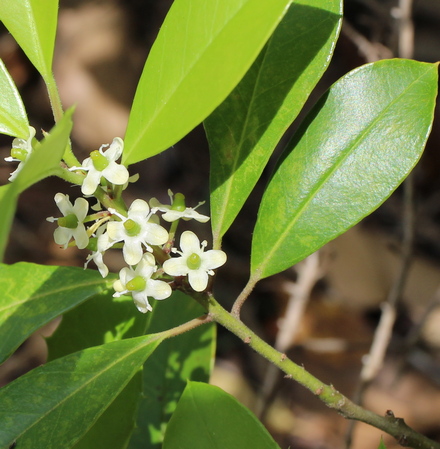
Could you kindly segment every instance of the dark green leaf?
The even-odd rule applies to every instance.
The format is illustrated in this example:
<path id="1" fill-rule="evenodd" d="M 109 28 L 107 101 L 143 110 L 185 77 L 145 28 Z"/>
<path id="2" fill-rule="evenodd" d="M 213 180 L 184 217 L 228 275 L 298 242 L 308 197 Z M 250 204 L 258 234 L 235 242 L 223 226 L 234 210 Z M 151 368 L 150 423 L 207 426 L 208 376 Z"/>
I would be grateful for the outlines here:
<path id="1" fill-rule="evenodd" d="M 293 265 L 348 229 L 379 206 L 405 178 L 420 158 L 431 128 L 437 89 L 437 65 L 407 60 L 384 60 L 356 69 L 338 81 L 318 103 L 285 151 L 264 195 L 253 236 L 251 264 L 252 277 L 257 280 L 279 272 Z"/>
<path id="2" fill-rule="evenodd" d="M 234 398 L 217 387 L 203 383 L 189 382 L 169 423 L 165 436 L 163 449 L 197 449 L 216 448 L 239 449 L 280 449 L 264 427 L 252 413 Z"/>
<path id="3" fill-rule="evenodd" d="M 1 209 L 0 218 L 0 262 L 3 260 L 4 254 L 9 236 L 9 234 L 15 212 L 18 195 L 12 183 L 6 185 L 0 186 L 0 211 Z M 1 277 L 1 270 L 0 275 Z"/>
<path id="4" fill-rule="evenodd" d="M 2 294 L 0 298 L 0 356 L 0 362 L 5 360 L 29 335 L 56 317 L 108 287 L 108 281 L 104 280 L 97 271 L 71 267 L 42 266 L 23 262 L 12 265 L 0 265 L 0 290 Z"/>
<path id="5" fill-rule="evenodd" d="M 67 449 L 73 446 L 87 431 L 127 384 L 142 364 L 160 343 L 162 338 L 159 334 L 109 343 L 105 345 L 87 349 L 56 360 L 37 368 L 4 387 L 0 391 L 0 448 L 6 448 L 16 439 L 18 447 L 37 449 Z"/>
<path id="6" fill-rule="evenodd" d="M 205 121 L 205 128 L 209 142 L 211 158 L 211 217 L 215 246 L 230 226 L 256 183 L 275 147 L 286 130 L 299 113 L 312 90 L 328 66 L 339 32 L 342 16 L 342 0 L 302 0 L 294 2 L 257 59 L 240 83 L 229 96 Z"/>
<path id="7" fill-rule="evenodd" d="M 143 396 L 139 405 L 137 425 L 129 445 L 129 449 L 138 449 L 147 447 L 151 449 L 161 448 L 166 426 L 188 381 L 192 380 L 208 382 L 214 361 L 216 327 L 212 324 L 200 327 L 171 339 L 165 340 L 144 365 L 143 374 Z M 204 314 L 202 307 L 193 299 L 179 292 L 174 292 L 172 297 L 155 305 L 153 312 L 150 316 L 149 334 L 171 328 Z"/>

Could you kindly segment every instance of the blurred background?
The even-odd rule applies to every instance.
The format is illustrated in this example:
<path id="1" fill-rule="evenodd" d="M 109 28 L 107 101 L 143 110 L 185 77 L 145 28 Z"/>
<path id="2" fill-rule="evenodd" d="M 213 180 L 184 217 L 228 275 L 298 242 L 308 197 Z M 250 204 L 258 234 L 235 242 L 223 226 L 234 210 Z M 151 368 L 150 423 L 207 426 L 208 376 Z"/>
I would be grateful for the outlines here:
<path id="1" fill-rule="evenodd" d="M 401 188 L 379 209 L 358 225 L 297 267 L 261 282 L 243 308 L 243 320 L 266 340 L 275 345 L 322 380 L 333 385 L 345 395 L 361 399 L 365 406 L 383 415 L 387 410 L 404 417 L 408 424 L 434 439 L 440 438 L 440 164 L 440 126 L 437 118 L 423 158 L 413 173 L 413 201 L 408 202 L 408 189 Z M 54 62 L 54 70 L 64 107 L 76 105 L 72 137 L 73 147 L 79 160 L 117 136 L 124 137 L 129 110 L 146 57 L 172 0 L 60 0 L 59 25 Z M 252 353 L 233 336 L 219 328 L 218 357 L 212 381 L 234 395 L 261 417 L 282 448 L 342 448 L 349 440 L 355 449 L 377 447 L 382 432 L 360 424 L 351 429 L 348 422 L 323 405 L 307 391 L 268 368 L 264 360 Z M 331 65 L 311 97 L 308 107 L 336 80 L 352 69 L 367 62 L 404 54 L 399 41 L 404 0 L 346 0 L 344 26 Z M 170 150 L 131 167 L 131 173 L 140 173 L 140 180 L 126 191 L 127 205 L 135 198 L 167 200 L 167 190 L 184 193 L 189 207 L 207 201 L 198 211 L 209 215 L 209 151 L 201 125 Z M 74 200 L 80 191 L 53 177 L 30 188 L 21 195 L 5 259 L 7 263 L 25 261 L 46 264 L 83 266 L 87 253 L 74 248 L 62 250 L 53 241 L 54 226 L 46 221 L 46 217 L 59 215 L 52 196 L 57 192 L 67 193 Z M 228 263 L 218 274 L 218 298 L 228 308 L 248 280 L 251 236 L 261 196 L 273 165 L 273 159 L 237 220 L 225 237 L 224 249 L 228 254 Z M 21 92 L 37 137 L 54 125 L 44 86 L 38 74 L 3 27 L 0 32 L 0 55 Z M 440 59 L 440 2 L 435 0 L 413 0 L 409 25 L 410 51 L 416 60 L 434 62 Z M 386 357 L 376 376 L 363 387 L 359 378 L 385 303 L 394 293 L 392 304 L 397 316 Z M 6 363 L 0 367 L 0 383 L 4 384 L 34 366 L 44 362 L 45 348 L 40 335 L 47 335 L 55 328 L 54 324 L 34 336 Z M 12 169 L 3 159 L 10 154 L 12 138 L 0 135 L 0 185 L 5 184 Z M 117 254 L 106 259 L 111 270 L 117 272 L 123 263 Z M 195 223 L 193 228 L 211 243 L 209 226 Z M 408 210 L 414 210 L 414 227 L 408 224 Z M 387 447 L 397 445 L 392 438 L 384 436 Z"/>

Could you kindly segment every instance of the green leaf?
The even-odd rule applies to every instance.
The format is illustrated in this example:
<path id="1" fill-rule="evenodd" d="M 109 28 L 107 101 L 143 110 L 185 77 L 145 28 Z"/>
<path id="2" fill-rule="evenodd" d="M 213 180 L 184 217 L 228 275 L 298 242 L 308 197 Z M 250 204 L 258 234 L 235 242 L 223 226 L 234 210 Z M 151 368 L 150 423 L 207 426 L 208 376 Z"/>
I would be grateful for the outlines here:
<path id="1" fill-rule="evenodd" d="M 33 184 L 55 173 L 59 168 L 59 163 L 62 158 L 68 142 L 73 123 L 72 120 L 73 108 L 70 108 L 64 115 L 60 121 L 54 126 L 47 137 L 34 149 L 26 161 L 22 169 L 17 176 L 13 183 L 18 192 L 21 192 Z"/>
<path id="2" fill-rule="evenodd" d="M 16 439 L 18 447 L 37 449 L 67 449 L 73 446 L 93 424 L 137 372 L 140 366 L 161 342 L 162 336 L 154 335 L 109 343 L 105 345 L 87 349 L 49 363 L 37 368 L 4 387 L 0 391 L 0 448 L 7 448 Z"/>
<path id="3" fill-rule="evenodd" d="M 260 176 L 268 160 L 281 137 L 299 113 L 312 90 L 328 66 L 339 32 L 342 19 L 342 0 L 301 0 L 293 3 L 261 53 L 243 79 L 229 96 L 207 119 L 204 124 L 209 143 L 211 158 L 211 214 L 214 242 L 218 241 L 231 225 Z"/>
<path id="4" fill-rule="evenodd" d="M 0 262 L 3 260 L 4 254 L 8 240 L 10 230 L 15 212 L 18 195 L 13 185 L 14 184 L 7 184 L 0 187 L 0 211 L 1 209 L 0 218 Z"/>
<path id="5" fill-rule="evenodd" d="M 53 335 L 47 340 L 49 351 L 49 360 L 62 357 L 73 352 L 101 344 L 145 334 L 146 320 L 147 316 L 138 312 L 131 297 L 123 296 L 116 298 L 111 297 L 112 292 L 102 292 L 63 315 L 63 320 Z M 74 449 L 87 449 L 92 447 L 96 449 L 125 449 L 135 424 L 136 413 L 142 390 L 142 379 L 140 371 L 128 384 L 82 438 L 75 444 Z M 99 316 L 99 321 L 95 318 Z"/>
<path id="6" fill-rule="evenodd" d="M 145 334 L 147 316 L 138 312 L 131 297 L 123 296 L 115 298 L 111 295 L 115 292 L 111 289 L 102 291 L 63 314 L 63 319 L 53 335 L 47 339 L 49 354 L 49 360 L 53 360 L 86 348 Z M 106 285 L 110 285 L 117 276 L 110 274 L 105 281 Z M 100 320 L 95 320 L 98 315 Z"/>
<path id="7" fill-rule="evenodd" d="M 192 380 L 208 382 L 214 361 L 216 328 L 213 323 L 193 329 L 172 339 L 165 340 L 144 365 L 143 374 L 143 394 L 139 406 L 136 427 L 129 445 L 129 449 L 138 449 L 147 447 L 151 449 L 161 449 L 166 426 L 188 381 Z M 174 292 L 170 298 L 156 305 L 150 317 L 148 331 L 152 333 L 171 328 L 204 314 L 203 308 L 193 299 L 179 292 Z"/>
<path id="8" fill-rule="evenodd" d="M 338 81 L 318 103 L 287 147 L 263 197 L 253 235 L 251 265 L 252 278 L 257 280 L 279 272 L 298 262 L 355 224 L 378 207 L 402 182 L 420 158 L 431 128 L 437 89 L 437 65 L 407 60 L 384 60 L 355 69 Z"/>
<path id="9" fill-rule="evenodd" d="M 42 266 L 23 262 L 12 265 L 0 265 L 0 307 L 0 364 L 33 332 L 61 314 L 69 310 L 89 298 L 107 288 L 108 281 L 104 280 L 97 271 L 71 267 Z"/>
<path id="10" fill-rule="evenodd" d="M 189 382 L 169 423 L 165 437 L 163 449 L 196 449 L 217 448 L 240 449 L 280 449 L 264 427 L 252 413 L 234 398 L 217 387 L 203 383 Z"/>
<path id="11" fill-rule="evenodd" d="M 2 21 L 32 63 L 44 78 L 47 80 L 52 78 L 52 63 L 57 22 L 58 4 L 58 0 L 20 0 L 18 1 L 2 1 L 0 11 L 0 21 Z"/>
<path id="12" fill-rule="evenodd" d="M 249 68 L 283 16 L 292 0 L 230 0 L 216 1 L 194 0 L 175 0 L 166 18 L 148 57 L 137 90 L 128 123 L 123 158 L 123 164 L 132 164 L 157 154 L 174 144 L 205 119 L 226 97 L 237 84 Z"/>
<path id="13" fill-rule="evenodd" d="M 0 133 L 1 133 L 24 139 L 28 138 L 29 132 L 28 127 L 29 125 L 27 115 L 20 95 L 15 84 L 4 65 L 3 61 L 0 60 Z"/>

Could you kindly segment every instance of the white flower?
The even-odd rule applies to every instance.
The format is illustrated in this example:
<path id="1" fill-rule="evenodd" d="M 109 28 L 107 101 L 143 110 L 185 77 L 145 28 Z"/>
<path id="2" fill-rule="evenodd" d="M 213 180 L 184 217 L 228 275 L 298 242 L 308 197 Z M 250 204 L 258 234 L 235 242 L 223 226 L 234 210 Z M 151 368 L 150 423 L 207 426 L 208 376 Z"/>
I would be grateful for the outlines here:
<path id="1" fill-rule="evenodd" d="M 32 143 L 32 139 L 35 137 L 36 131 L 34 128 L 29 126 L 29 136 L 27 140 L 19 138 L 15 138 L 12 143 L 11 156 L 4 159 L 6 161 L 11 162 L 13 161 L 20 162 L 18 166 L 14 172 L 12 172 L 8 180 L 12 181 L 16 178 L 18 174 L 22 169 L 26 161 L 32 152 L 33 150 Z M 13 156 L 20 156 L 18 158 Z"/>
<path id="2" fill-rule="evenodd" d="M 155 223 L 148 222 L 152 214 L 148 205 L 144 200 L 136 199 L 132 204 L 129 209 L 126 217 L 119 214 L 113 209 L 109 208 L 109 211 L 121 218 L 121 221 L 112 221 L 108 223 L 107 228 L 108 235 L 112 244 L 117 242 L 124 241 L 123 251 L 124 259 L 128 265 L 135 265 L 141 260 L 143 253 L 142 245 L 144 245 L 148 251 L 152 252 L 154 250 L 148 245 L 161 245 L 167 242 L 168 238 L 168 232 L 161 226 Z"/>
<path id="3" fill-rule="evenodd" d="M 104 225 L 99 228 L 98 229 L 96 237 L 97 237 L 97 250 L 88 255 L 85 263 L 83 268 L 87 268 L 89 261 L 93 260 L 103 278 L 107 276 L 109 272 L 108 268 L 103 261 L 103 256 L 106 250 L 110 248 L 112 245 L 109 238 L 107 233 L 105 231 L 106 226 Z"/>
<path id="4" fill-rule="evenodd" d="M 154 257 L 150 253 L 145 253 L 141 260 L 135 269 L 128 267 L 123 268 L 119 274 L 119 280 L 115 281 L 114 286 L 115 292 L 114 297 L 118 297 L 125 294 L 131 294 L 136 306 L 140 312 L 145 313 L 153 310 L 148 300 L 148 296 L 152 297 L 157 300 L 162 300 L 168 298 L 172 292 L 170 285 L 163 281 L 151 279 L 151 277 L 156 270 L 155 261 Z"/>
<path id="5" fill-rule="evenodd" d="M 57 193 L 54 198 L 57 205 L 63 215 L 61 218 L 48 217 L 46 220 L 52 222 L 57 221 L 59 226 L 54 232 L 54 239 L 57 244 L 63 245 L 65 250 L 66 249 L 71 238 L 73 237 L 78 248 L 81 249 L 85 248 L 88 244 L 89 238 L 83 223 L 88 211 L 88 202 L 83 198 L 76 198 L 74 206 L 69 200 L 69 196 L 61 193 Z"/>
<path id="6" fill-rule="evenodd" d="M 89 158 L 84 159 L 81 167 L 72 167 L 71 170 L 81 169 L 88 172 L 82 184 L 81 190 L 84 195 L 92 195 L 98 186 L 102 176 L 111 183 L 117 185 L 123 185 L 128 182 L 129 174 L 126 167 L 115 162 L 122 154 L 124 144 L 123 140 L 117 137 L 113 139 L 113 142 L 105 152 L 102 150 L 109 145 L 103 145 L 97 150 L 92 152 Z"/>
<path id="7" fill-rule="evenodd" d="M 170 189 L 168 192 L 171 200 L 171 205 L 165 205 L 160 203 L 155 197 L 150 200 L 150 206 L 164 213 L 162 216 L 163 219 L 168 222 L 172 222 L 182 218 L 182 219 L 187 220 L 194 219 L 200 222 L 204 223 L 208 221 L 210 217 L 198 213 L 195 209 L 205 202 L 201 202 L 194 208 L 185 207 L 185 199 L 183 195 L 179 193 L 176 194 L 173 201 L 173 194 Z"/>
<path id="8" fill-rule="evenodd" d="M 200 292 L 206 289 L 208 282 L 208 275 L 214 275 L 213 269 L 218 268 L 226 262 L 227 256 L 222 250 L 211 250 L 204 252 L 207 242 L 203 241 L 201 244 L 197 236 L 192 231 L 186 231 L 181 234 L 180 242 L 181 252 L 174 249 L 172 251 L 181 255 L 181 257 L 168 259 L 163 263 L 163 270 L 168 274 L 172 276 L 183 276 L 188 275 L 188 280 L 191 286 L 195 291 Z"/>

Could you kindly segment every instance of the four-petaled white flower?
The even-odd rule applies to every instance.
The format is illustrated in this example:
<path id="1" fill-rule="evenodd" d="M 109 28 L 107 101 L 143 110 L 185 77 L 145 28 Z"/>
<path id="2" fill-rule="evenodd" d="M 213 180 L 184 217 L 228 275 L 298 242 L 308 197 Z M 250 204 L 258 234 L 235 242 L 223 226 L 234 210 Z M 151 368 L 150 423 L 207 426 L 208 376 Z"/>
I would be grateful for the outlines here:
<path id="1" fill-rule="evenodd" d="M 90 156 L 84 160 L 81 167 L 72 167 L 71 170 L 81 169 L 88 172 L 82 184 L 81 190 L 84 195 L 92 195 L 98 186 L 102 176 L 111 183 L 117 185 L 123 185 L 127 183 L 129 178 L 129 173 L 126 167 L 115 162 L 122 155 L 124 144 L 123 140 L 117 137 L 113 139 L 112 143 L 106 151 L 102 150 L 109 145 L 102 145 L 99 149 L 92 152 Z"/>
<path id="2" fill-rule="evenodd" d="M 192 231 L 185 231 L 181 234 L 180 245 L 182 251 L 178 251 L 173 247 L 173 252 L 180 254 L 182 257 L 173 258 L 166 260 L 163 265 L 163 270 L 168 274 L 172 276 L 184 276 L 188 275 L 188 282 L 195 291 L 200 292 L 206 289 L 208 282 L 208 275 L 214 275 L 213 269 L 218 268 L 226 262 L 227 256 L 222 250 L 211 250 L 204 252 L 207 242 L 203 241 L 201 244 L 197 236 Z"/>
<path id="3" fill-rule="evenodd" d="M 73 206 L 69 199 L 69 196 L 58 192 L 55 196 L 55 201 L 63 216 L 60 218 L 48 217 L 46 220 L 52 222 L 57 221 L 59 226 L 54 232 L 54 239 L 57 244 L 63 245 L 66 250 L 71 238 L 73 237 L 78 248 L 81 249 L 85 248 L 88 244 L 89 238 L 83 222 L 87 214 L 89 205 L 86 199 L 82 198 L 77 198 Z"/>
<path id="4" fill-rule="evenodd" d="M 127 294 L 131 294 L 136 306 L 140 312 L 145 313 L 153 310 L 148 300 L 149 296 L 157 300 L 162 300 L 168 298 L 172 292 L 170 285 L 163 281 L 151 279 L 151 277 L 156 270 L 154 255 L 146 252 L 135 269 L 128 267 L 122 268 L 119 274 L 119 280 L 115 281 L 114 286 L 115 292 L 114 297 L 118 297 Z"/>
<path id="5" fill-rule="evenodd" d="M 170 189 L 168 192 L 171 201 L 171 205 L 166 205 L 159 202 L 155 197 L 150 200 L 150 206 L 164 213 L 162 216 L 163 219 L 168 222 L 172 222 L 181 219 L 186 220 L 194 219 L 197 221 L 204 223 L 208 221 L 210 217 L 198 213 L 195 209 L 205 202 L 200 202 L 195 208 L 185 207 L 184 196 L 177 192 L 173 201 L 173 194 Z"/>
<path id="6" fill-rule="evenodd" d="M 33 149 L 32 144 L 32 139 L 35 137 L 36 131 L 34 128 L 29 126 L 29 135 L 28 139 L 15 138 L 12 143 L 11 156 L 4 159 L 5 161 L 10 162 L 17 161 L 15 162 L 20 162 L 15 171 L 11 173 L 10 177 L 7 180 L 12 181 L 17 177 L 18 173 L 22 170 L 26 161 L 32 152 Z"/>
<path id="7" fill-rule="evenodd" d="M 153 212 L 149 208 L 148 203 L 140 199 L 136 199 L 130 207 L 125 218 L 114 209 L 108 208 L 111 213 L 119 217 L 122 221 L 112 221 L 107 224 L 107 232 L 112 244 L 117 242 L 124 241 L 123 252 L 124 259 L 128 265 L 136 265 L 141 259 L 143 254 L 142 245 L 149 251 L 153 251 L 150 245 L 161 245 L 167 242 L 168 238 L 168 232 L 161 226 L 155 223 L 150 222 L 149 220 Z"/>

